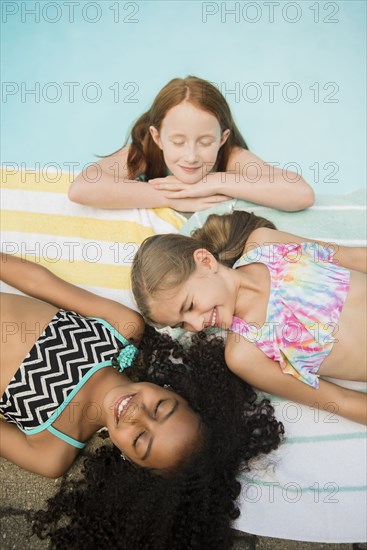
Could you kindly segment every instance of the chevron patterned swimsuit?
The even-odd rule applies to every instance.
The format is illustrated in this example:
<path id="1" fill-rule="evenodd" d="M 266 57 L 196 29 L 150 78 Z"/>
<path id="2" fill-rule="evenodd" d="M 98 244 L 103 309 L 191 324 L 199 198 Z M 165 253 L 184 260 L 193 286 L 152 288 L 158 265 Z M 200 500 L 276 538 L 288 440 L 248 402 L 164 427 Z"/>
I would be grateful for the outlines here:
<path id="1" fill-rule="evenodd" d="M 41 335 L 28 354 L 7 387 L 0 401 L 0 412 L 9 423 L 13 423 L 27 435 L 34 435 L 46 429 L 60 439 L 78 448 L 84 448 L 84 444 L 56 430 L 52 424 L 93 374 L 102 368 L 113 365 L 111 359 L 122 346 L 130 343 L 104 320 L 95 318 L 85 318 L 71 311 L 59 310 Z"/>

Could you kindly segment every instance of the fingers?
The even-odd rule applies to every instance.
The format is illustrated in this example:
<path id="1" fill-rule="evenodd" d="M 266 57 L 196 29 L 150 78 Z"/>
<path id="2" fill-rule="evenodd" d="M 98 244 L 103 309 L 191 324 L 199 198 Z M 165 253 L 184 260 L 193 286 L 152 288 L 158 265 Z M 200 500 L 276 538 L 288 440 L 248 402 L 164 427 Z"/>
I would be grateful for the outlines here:
<path id="1" fill-rule="evenodd" d="M 175 199 L 194 198 L 186 191 L 173 191 L 171 192 L 165 193 L 165 198 L 171 199 Z"/>
<path id="2" fill-rule="evenodd" d="M 160 188 L 160 185 L 164 184 L 164 179 L 160 178 L 155 178 L 157 179 L 148 180 L 148 183 L 152 185 L 156 188 Z"/>
<path id="3" fill-rule="evenodd" d="M 153 185 L 167 184 L 167 183 L 171 184 L 180 183 L 175 176 L 166 176 L 166 177 L 150 179 L 148 182 L 149 183 Z"/>
<path id="4" fill-rule="evenodd" d="M 177 193 L 172 193 L 172 197 L 170 200 L 170 207 L 176 210 L 187 212 L 192 212 L 204 210 L 212 207 L 216 204 L 222 203 L 229 200 L 233 198 L 225 195 L 214 195 L 207 197 L 183 198 L 179 198 Z M 165 195 L 168 196 L 169 194 Z"/>
<path id="5" fill-rule="evenodd" d="M 220 202 L 224 202 L 228 200 L 232 200 L 233 198 L 233 197 L 222 195 L 213 195 L 209 197 L 208 196 L 209 202 L 217 203 Z"/>
<path id="6" fill-rule="evenodd" d="M 217 194 L 219 195 L 212 195 L 204 197 L 196 196 L 192 192 L 188 191 L 177 191 L 165 193 L 165 198 L 179 200 L 190 199 L 194 201 L 198 201 L 206 205 L 214 204 L 227 201 L 232 199 L 233 197 Z"/>
<path id="7" fill-rule="evenodd" d="M 182 185 L 178 184 L 169 184 L 165 183 L 167 184 L 156 184 L 154 185 L 155 189 L 164 190 L 175 192 L 183 191 L 184 189 Z"/>

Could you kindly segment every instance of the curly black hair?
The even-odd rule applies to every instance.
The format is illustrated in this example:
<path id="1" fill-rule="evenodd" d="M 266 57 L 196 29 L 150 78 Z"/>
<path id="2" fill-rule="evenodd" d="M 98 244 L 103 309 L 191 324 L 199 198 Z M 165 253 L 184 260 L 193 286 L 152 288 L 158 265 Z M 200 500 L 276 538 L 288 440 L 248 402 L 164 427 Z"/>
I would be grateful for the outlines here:
<path id="1" fill-rule="evenodd" d="M 85 459 L 82 478 L 76 480 L 65 477 L 58 493 L 48 501 L 48 509 L 36 512 L 32 530 L 41 538 L 50 537 L 52 549 L 85 550 L 112 547 L 116 550 L 225 550 L 231 548 L 233 541 L 231 521 L 240 515 L 236 501 L 241 489 L 237 476 L 241 470 L 249 470 L 253 459 L 276 448 L 282 440 L 284 426 L 274 418 L 274 411 L 268 400 L 257 401 L 257 395 L 253 389 L 229 371 L 225 364 L 223 341 L 217 337 L 210 339 L 201 332 L 193 338 L 191 347 L 185 347 L 147 326 L 136 365 L 124 371 L 132 380 L 149 381 L 160 385 L 169 384 L 181 395 L 200 416 L 205 427 L 205 441 L 183 470 L 170 477 L 162 477 L 122 460 L 118 449 L 110 444 L 101 446 L 94 454 Z"/>

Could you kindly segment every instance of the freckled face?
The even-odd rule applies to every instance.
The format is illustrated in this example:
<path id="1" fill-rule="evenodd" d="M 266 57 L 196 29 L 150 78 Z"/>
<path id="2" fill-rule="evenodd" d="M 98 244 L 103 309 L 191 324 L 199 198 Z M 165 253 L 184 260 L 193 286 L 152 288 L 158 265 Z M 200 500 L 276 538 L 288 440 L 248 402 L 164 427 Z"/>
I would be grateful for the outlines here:
<path id="1" fill-rule="evenodd" d="M 196 183 L 205 177 L 213 167 L 216 162 L 219 149 L 229 136 L 230 131 L 226 130 L 222 133 L 219 123 L 216 117 L 206 111 L 199 109 L 186 100 L 168 111 L 162 122 L 160 133 L 151 126 L 151 133 L 154 140 L 163 152 L 165 163 L 174 176 L 182 182 L 190 184 Z"/>
<path id="2" fill-rule="evenodd" d="M 180 396 L 172 391 L 150 383 L 144 382 L 119 386 L 110 391 L 105 400 L 105 406 L 108 410 L 108 422 L 107 426 L 112 441 L 133 462 L 141 466 L 157 469 L 173 467 L 188 449 L 196 450 L 200 443 L 200 423 L 198 415 L 194 413 L 185 400 Z"/>

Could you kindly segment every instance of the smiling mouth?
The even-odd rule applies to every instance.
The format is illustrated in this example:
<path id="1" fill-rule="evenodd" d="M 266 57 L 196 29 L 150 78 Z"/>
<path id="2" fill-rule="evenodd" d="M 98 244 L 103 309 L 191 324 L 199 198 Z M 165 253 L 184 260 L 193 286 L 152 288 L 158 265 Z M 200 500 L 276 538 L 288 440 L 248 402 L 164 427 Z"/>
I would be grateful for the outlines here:
<path id="1" fill-rule="evenodd" d="M 208 323 L 205 323 L 205 328 L 211 328 L 217 326 L 218 312 L 217 307 L 214 307 L 211 317 Z"/>
<path id="2" fill-rule="evenodd" d="M 114 414 L 116 425 L 119 421 L 121 417 L 123 417 L 127 410 L 131 400 L 136 394 L 132 394 L 130 395 L 124 395 L 117 399 L 114 406 Z"/>
<path id="3" fill-rule="evenodd" d="M 211 322 L 210 326 L 212 327 L 216 326 L 217 321 L 218 313 L 217 307 L 214 307 L 213 313 L 212 315 Z"/>
<path id="4" fill-rule="evenodd" d="M 187 172 L 194 172 L 200 169 L 201 168 L 200 166 L 196 167 L 189 167 L 181 166 L 182 169 Z"/>

